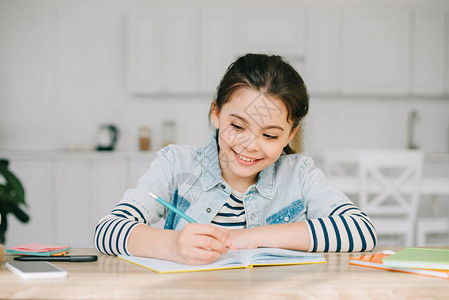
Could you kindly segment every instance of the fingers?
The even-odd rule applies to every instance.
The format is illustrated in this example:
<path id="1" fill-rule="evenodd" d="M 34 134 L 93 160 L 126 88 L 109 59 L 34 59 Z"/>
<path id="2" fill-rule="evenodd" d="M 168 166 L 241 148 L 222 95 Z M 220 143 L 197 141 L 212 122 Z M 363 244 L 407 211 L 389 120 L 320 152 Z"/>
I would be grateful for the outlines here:
<path id="1" fill-rule="evenodd" d="M 227 253 L 227 249 L 226 245 L 222 242 L 215 239 L 209 236 L 203 235 L 197 235 L 193 237 L 196 239 L 193 243 L 197 245 L 197 248 L 201 248 L 205 250 L 214 251 L 218 252 L 221 255 Z"/>
<path id="2" fill-rule="evenodd" d="M 186 234 L 191 235 L 192 241 L 195 246 L 201 248 L 216 251 L 222 254 L 227 252 L 226 246 L 229 235 L 229 230 L 221 228 L 216 227 L 208 224 L 187 224 L 183 230 Z"/>
<path id="3" fill-rule="evenodd" d="M 185 225 L 184 230 L 189 231 L 196 234 L 203 235 L 207 235 L 215 239 L 224 243 L 228 240 L 229 236 L 229 230 L 223 228 L 219 228 L 209 224 L 198 224 L 190 223 L 190 224 Z"/>
<path id="4" fill-rule="evenodd" d="M 229 230 L 215 227 L 213 225 L 192 223 L 191 224 L 187 224 L 181 232 L 178 239 L 178 250 L 184 263 L 193 264 L 203 264 L 213 262 L 228 251 L 227 247 L 229 236 Z"/>
<path id="5" fill-rule="evenodd" d="M 194 248 L 185 249 L 184 252 L 183 259 L 182 263 L 191 265 L 195 265 L 206 264 L 211 263 L 217 260 L 221 255 L 221 254 L 215 251 L 198 248 L 192 247 Z"/>

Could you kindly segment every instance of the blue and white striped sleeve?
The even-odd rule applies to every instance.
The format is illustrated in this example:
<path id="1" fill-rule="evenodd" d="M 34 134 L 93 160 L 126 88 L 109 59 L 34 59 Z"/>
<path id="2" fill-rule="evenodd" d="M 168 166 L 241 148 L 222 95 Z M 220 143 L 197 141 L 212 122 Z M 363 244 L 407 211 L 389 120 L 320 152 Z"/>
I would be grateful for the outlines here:
<path id="1" fill-rule="evenodd" d="M 113 255 L 123 254 L 130 255 L 127 247 L 127 243 L 131 230 L 139 224 L 149 224 L 148 219 L 138 207 L 130 203 L 122 202 L 115 207 L 111 212 L 111 213 L 101 219 L 100 220 L 95 229 L 94 240 L 93 242 L 97 250 L 103 253 Z"/>
<path id="2" fill-rule="evenodd" d="M 377 238 L 376 231 L 369 217 L 362 211 L 351 203 L 344 203 L 335 208 L 328 217 L 324 217 L 307 220 L 310 238 L 310 246 L 309 251 L 337 252 L 370 251 L 375 247 Z"/>

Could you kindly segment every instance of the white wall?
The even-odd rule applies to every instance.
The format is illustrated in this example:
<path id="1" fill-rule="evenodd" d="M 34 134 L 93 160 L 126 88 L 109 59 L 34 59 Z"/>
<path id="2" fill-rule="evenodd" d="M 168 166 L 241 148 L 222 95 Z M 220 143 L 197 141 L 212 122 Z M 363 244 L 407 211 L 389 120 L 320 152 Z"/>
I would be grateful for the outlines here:
<path id="1" fill-rule="evenodd" d="M 211 98 L 205 96 L 173 97 L 133 97 L 125 91 L 125 19 L 127 10 L 135 3 L 145 1 L 69 0 L 65 1 L 47 0 L 26 1 L 22 0 L 0 0 L 0 149 L 56 149 L 73 147 L 88 148 L 95 146 L 97 128 L 101 123 L 110 122 L 116 123 L 121 128 L 121 137 L 118 148 L 124 150 L 136 150 L 139 125 L 148 125 L 152 130 L 154 149 L 161 145 L 161 122 L 166 119 L 175 119 L 177 123 L 177 142 L 198 145 L 203 144 L 209 132 L 207 115 Z M 402 98 L 350 97 L 316 97 L 312 94 L 310 114 L 305 123 L 304 142 L 307 153 L 321 153 L 322 149 L 330 147 L 406 147 L 407 119 L 409 111 L 416 109 L 419 113 L 420 143 L 425 150 L 436 152 L 449 152 L 449 99 Z"/>
<path id="2" fill-rule="evenodd" d="M 311 108 L 305 124 L 304 142 L 306 147 L 306 152 L 315 153 L 320 153 L 326 148 L 369 148 L 403 148 L 407 147 L 408 114 L 415 109 L 419 114 L 416 138 L 417 142 L 424 150 L 432 152 L 449 152 L 449 101 L 445 99 L 428 99 L 420 98 L 414 99 L 390 98 L 365 98 L 361 99 L 353 98 L 348 99 L 340 98 L 311 98 Z"/>

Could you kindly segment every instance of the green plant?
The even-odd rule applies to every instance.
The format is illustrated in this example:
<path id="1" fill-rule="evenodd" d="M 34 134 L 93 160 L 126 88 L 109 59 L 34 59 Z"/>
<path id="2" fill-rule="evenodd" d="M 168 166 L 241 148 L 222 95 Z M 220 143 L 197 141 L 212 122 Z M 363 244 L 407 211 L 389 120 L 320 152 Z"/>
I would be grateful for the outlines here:
<path id="1" fill-rule="evenodd" d="M 21 204 L 26 206 L 25 199 L 25 192 L 23 186 L 17 177 L 12 173 L 8 169 L 9 160 L 0 159 L 0 212 L 1 216 L 0 231 L 0 243 L 5 243 L 5 236 L 7 229 L 7 214 L 12 213 L 19 220 L 24 223 L 29 222 L 29 217 L 20 207 Z"/>

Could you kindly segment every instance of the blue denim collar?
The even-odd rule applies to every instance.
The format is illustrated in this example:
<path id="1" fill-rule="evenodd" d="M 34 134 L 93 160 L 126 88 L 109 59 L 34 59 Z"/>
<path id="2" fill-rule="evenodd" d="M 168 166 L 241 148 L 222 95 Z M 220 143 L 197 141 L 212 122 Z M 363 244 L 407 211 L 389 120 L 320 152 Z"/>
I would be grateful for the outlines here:
<path id="1" fill-rule="evenodd" d="M 202 173 L 203 189 L 208 190 L 212 188 L 223 181 L 221 175 L 221 171 L 218 158 L 218 149 L 215 134 L 209 138 L 206 144 L 203 148 L 202 169 Z"/>
<path id="2" fill-rule="evenodd" d="M 203 148 L 202 169 L 202 178 L 203 188 L 205 191 L 210 189 L 224 181 L 221 175 L 221 169 L 219 164 L 218 149 L 216 137 L 217 132 L 211 136 Z M 261 195 L 268 199 L 272 199 L 274 186 L 275 174 L 275 166 L 277 165 L 278 161 L 262 170 L 259 174 L 258 180 L 255 187 Z"/>

